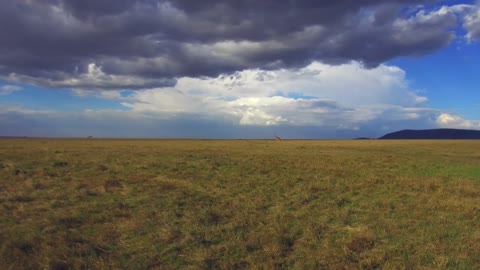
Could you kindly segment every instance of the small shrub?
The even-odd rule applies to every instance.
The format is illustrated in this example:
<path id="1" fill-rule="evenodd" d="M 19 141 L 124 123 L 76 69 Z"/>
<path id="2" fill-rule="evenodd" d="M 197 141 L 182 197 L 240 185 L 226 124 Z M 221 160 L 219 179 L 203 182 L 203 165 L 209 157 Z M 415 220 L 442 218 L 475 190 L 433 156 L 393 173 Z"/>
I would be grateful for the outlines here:
<path id="1" fill-rule="evenodd" d="M 111 179 L 113 180 L 109 180 L 105 181 L 104 185 L 105 191 L 110 192 L 121 189 L 125 188 L 124 187 L 124 186 L 120 180 L 116 179 Z"/>
<path id="2" fill-rule="evenodd" d="M 349 242 L 348 248 L 351 252 L 358 253 L 359 253 L 372 249 L 374 246 L 374 240 L 368 237 L 361 236 L 361 237 L 354 238 L 350 243 Z"/>
<path id="3" fill-rule="evenodd" d="M 56 161 L 53 163 L 53 167 L 64 167 L 68 166 L 68 162 L 64 161 Z"/>

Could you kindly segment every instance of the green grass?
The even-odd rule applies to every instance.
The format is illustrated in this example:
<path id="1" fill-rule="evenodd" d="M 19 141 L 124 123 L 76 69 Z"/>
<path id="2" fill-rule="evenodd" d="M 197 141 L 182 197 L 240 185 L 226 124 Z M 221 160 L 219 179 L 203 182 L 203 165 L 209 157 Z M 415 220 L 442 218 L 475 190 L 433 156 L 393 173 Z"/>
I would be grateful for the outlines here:
<path id="1" fill-rule="evenodd" d="M 414 269 L 480 269 L 480 141 L 268 141 L 112 140 L 1 139 L 0 144 L 0 269 L 243 269 L 247 268 L 264 269 Z"/>

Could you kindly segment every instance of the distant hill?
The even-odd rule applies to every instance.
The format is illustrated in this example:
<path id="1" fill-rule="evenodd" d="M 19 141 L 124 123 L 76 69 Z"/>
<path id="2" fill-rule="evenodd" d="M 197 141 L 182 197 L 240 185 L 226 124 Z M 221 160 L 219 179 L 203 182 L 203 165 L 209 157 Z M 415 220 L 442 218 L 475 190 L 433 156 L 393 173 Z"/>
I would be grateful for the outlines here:
<path id="1" fill-rule="evenodd" d="M 364 137 L 360 137 L 358 138 L 353 139 L 355 140 L 372 140 L 372 138 Z"/>
<path id="2" fill-rule="evenodd" d="M 387 134 L 378 139 L 480 139 L 480 130 L 475 130 L 453 129 L 430 129 L 428 130 L 403 130 Z"/>

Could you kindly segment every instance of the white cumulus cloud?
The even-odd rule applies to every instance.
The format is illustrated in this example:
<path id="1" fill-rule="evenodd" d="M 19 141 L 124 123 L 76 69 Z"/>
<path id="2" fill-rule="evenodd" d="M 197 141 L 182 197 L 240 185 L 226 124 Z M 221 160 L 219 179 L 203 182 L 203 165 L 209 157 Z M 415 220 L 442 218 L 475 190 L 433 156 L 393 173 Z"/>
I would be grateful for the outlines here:
<path id="1" fill-rule="evenodd" d="M 122 104 L 137 112 L 154 113 L 174 116 L 179 113 L 190 113 L 207 115 L 211 117 L 230 118 L 234 123 L 242 125 L 262 125 L 266 126 L 287 124 L 292 125 L 330 126 L 334 127 L 351 128 L 355 127 L 360 123 L 374 119 L 393 107 L 407 108 L 419 106 L 428 100 L 409 87 L 403 70 L 394 66 L 382 65 L 373 69 L 367 69 L 357 62 L 334 66 L 315 62 L 305 68 L 297 69 L 283 69 L 275 71 L 256 70 L 247 70 L 213 78 L 179 78 L 175 87 L 150 89 L 134 93 Z"/>
<path id="2" fill-rule="evenodd" d="M 23 88 L 19 86 L 15 85 L 2 85 L 4 86 L 0 86 L 0 95 L 7 95 L 13 93 L 13 92 L 22 90 Z"/>
<path id="3" fill-rule="evenodd" d="M 439 127 L 448 128 L 472 129 L 480 129 L 480 121 L 476 120 L 466 120 L 458 116 L 446 113 L 441 113 L 438 117 L 436 121 Z"/>
<path id="4" fill-rule="evenodd" d="M 464 27 L 467 31 L 467 33 L 466 38 L 470 41 L 476 40 L 480 40 L 480 4 L 477 4 L 477 5 L 471 8 L 470 12 L 467 13 L 464 18 Z"/>

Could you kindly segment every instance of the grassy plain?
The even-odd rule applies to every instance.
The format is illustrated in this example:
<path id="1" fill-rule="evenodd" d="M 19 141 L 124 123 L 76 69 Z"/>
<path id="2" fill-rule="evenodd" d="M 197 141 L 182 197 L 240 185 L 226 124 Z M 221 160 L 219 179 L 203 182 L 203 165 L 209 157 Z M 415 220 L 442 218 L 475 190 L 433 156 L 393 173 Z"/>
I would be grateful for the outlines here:
<path id="1" fill-rule="evenodd" d="M 0 139 L 0 269 L 246 269 L 415 269 L 480 269 L 480 141 L 262 141 L 140 140 Z"/>

